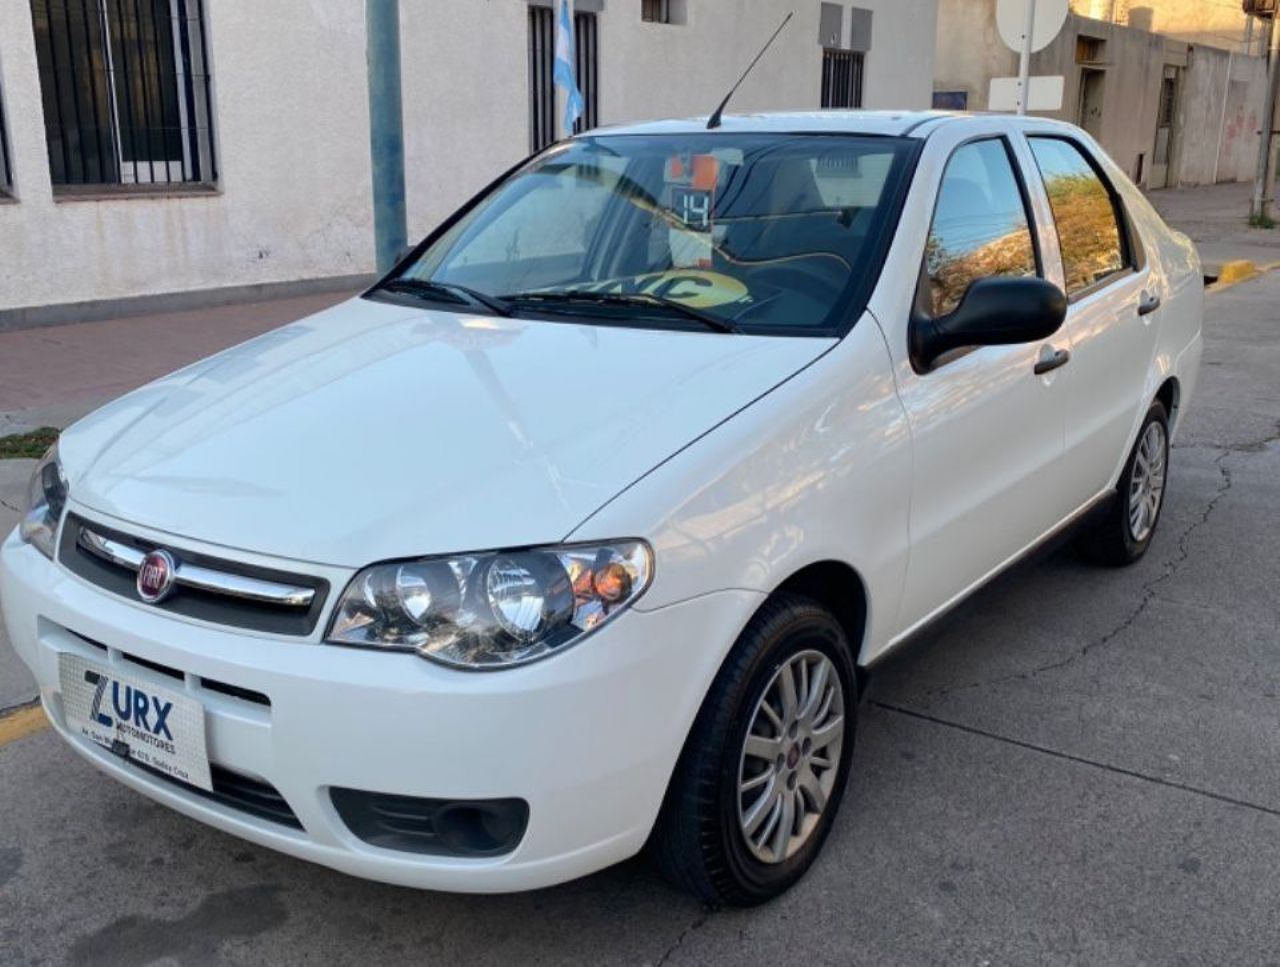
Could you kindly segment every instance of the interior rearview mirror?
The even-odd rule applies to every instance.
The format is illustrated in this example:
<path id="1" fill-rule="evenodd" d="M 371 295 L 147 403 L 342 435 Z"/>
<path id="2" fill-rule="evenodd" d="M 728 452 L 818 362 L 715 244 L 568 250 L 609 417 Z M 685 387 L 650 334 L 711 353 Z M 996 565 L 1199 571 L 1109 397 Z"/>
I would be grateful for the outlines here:
<path id="1" fill-rule="evenodd" d="M 978 280 L 971 284 L 957 308 L 949 314 L 936 319 L 918 315 L 911 320 L 910 333 L 912 359 L 918 368 L 927 371 L 941 355 L 957 349 L 977 346 L 1018 344 L 1047 339 L 1061 327 L 1067 313 L 1067 299 L 1061 289 L 1046 280 L 1029 277 L 991 277 Z"/>

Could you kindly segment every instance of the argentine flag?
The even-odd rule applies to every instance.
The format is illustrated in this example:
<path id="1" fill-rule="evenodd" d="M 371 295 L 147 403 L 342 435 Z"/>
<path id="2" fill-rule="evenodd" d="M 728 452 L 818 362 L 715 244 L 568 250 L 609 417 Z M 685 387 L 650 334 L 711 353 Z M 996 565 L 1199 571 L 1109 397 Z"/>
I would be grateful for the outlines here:
<path id="1" fill-rule="evenodd" d="M 557 20 L 553 76 L 555 85 L 564 88 L 566 95 L 564 122 L 564 131 L 566 135 L 572 134 L 575 121 L 583 115 L 584 100 L 576 79 L 576 63 L 573 13 L 570 0 L 557 0 L 559 9 Z"/>

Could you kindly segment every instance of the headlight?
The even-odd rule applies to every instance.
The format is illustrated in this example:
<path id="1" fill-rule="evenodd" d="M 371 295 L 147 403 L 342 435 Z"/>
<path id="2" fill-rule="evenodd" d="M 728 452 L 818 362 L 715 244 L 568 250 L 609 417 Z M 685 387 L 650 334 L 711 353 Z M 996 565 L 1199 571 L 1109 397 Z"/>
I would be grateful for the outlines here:
<path id="1" fill-rule="evenodd" d="M 498 668 L 526 663 L 562 650 L 630 606 L 646 589 L 652 576 L 652 552 L 643 541 L 623 541 L 615 543 L 464 555 L 376 565 L 362 570 L 349 584 L 337 606 L 326 639 L 329 643 L 410 651 L 446 665 L 469 668 Z"/>
<path id="2" fill-rule="evenodd" d="M 30 543 L 50 559 L 54 558 L 56 533 L 68 495 L 68 486 L 58 457 L 56 444 L 47 451 L 34 470 L 28 489 L 27 511 L 20 524 L 19 532 L 22 539 Z"/>

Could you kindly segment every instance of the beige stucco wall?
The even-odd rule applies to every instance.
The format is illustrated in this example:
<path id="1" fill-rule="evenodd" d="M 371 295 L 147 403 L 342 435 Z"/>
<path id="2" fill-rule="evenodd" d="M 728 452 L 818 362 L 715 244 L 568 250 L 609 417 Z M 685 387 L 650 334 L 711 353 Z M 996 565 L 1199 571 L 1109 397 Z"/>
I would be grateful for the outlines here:
<path id="1" fill-rule="evenodd" d="M 1159 33 L 1184 42 L 1243 52 L 1248 19 L 1239 0 L 1071 0 L 1071 9 L 1081 16 L 1109 21 Z M 1262 41 L 1262 31 L 1255 20 L 1255 29 L 1252 35 L 1255 54 Z"/>
<path id="2" fill-rule="evenodd" d="M 370 268 L 368 226 L 371 197 L 367 144 L 350 135 L 367 124 L 362 4 L 274 0 L 270 6 L 222 0 L 205 4 L 207 36 L 213 69 L 220 194 L 197 197 L 54 201 L 51 190 L 30 8 L 26 0 L 5 0 L 0 3 L 0 83 L 4 95 L 17 203 L 0 204 L 0 308 L 14 307 L 358 273 Z"/>
<path id="3" fill-rule="evenodd" d="M 0 309 L 362 273 L 373 270 L 364 3 L 321 0 L 218 0 L 205 3 L 215 102 L 220 193 L 204 197 L 55 201 L 50 187 L 29 2 L 0 0 L 0 87 L 5 103 L 18 204 L 0 202 Z M 411 236 L 420 236 L 488 181 L 529 152 L 526 0 L 401 0 L 408 215 Z M 601 122 L 708 113 L 790 9 L 796 18 L 739 93 L 734 110 L 817 108 L 820 94 L 819 0 L 693 0 L 685 26 L 643 24 L 638 0 L 604 0 L 600 28 Z M 924 108 L 931 100 L 936 0 L 859 0 L 858 6 L 874 10 L 872 50 L 867 54 L 864 93 L 868 107 Z"/>
<path id="4" fill-rule="evenodd" d="M 1182 184 L 1204 184 L 1231 181 L 1252 181 L 1256 171 L 1260 123 L 1267 82 L 1266 63 L 1260 58 L 1243 58 L 1209 47 L 1198 46 L 1191 49 L 1189 67 L 1184 76 L 1178 123 L 1183 136 L 1179 138 L 1176 165 L 1178 178 Z"/>

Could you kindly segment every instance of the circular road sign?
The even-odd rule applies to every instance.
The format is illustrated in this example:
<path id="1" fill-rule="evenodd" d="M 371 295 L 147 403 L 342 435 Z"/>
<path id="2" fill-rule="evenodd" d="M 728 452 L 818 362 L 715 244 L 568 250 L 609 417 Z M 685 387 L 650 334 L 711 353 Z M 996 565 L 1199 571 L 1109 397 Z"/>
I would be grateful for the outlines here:
<path id="1" fill-rule="evenodd" d="M 1031 48 L 1034 53 L 1049 45 L 1062 29 L 1068 12 L 1068 0 L 997 0 L 996 11 L 997 28 L 1003 41 L 1014 51 L 1021 52 L 1023 45 L 1023 33 L 1025 29 L 1028 3 L 1034 2 L 1036 6 Z"/>

